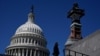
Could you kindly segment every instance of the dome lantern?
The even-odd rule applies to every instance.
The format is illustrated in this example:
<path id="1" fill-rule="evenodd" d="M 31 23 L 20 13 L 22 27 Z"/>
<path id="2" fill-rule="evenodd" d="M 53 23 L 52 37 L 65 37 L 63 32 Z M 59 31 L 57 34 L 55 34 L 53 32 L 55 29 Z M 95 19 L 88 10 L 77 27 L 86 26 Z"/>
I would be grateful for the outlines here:
<path id="1" fill-rule="evenodd" d="M 15 34 L 30 33 L 33 34 L 42 34 L 42 30 L 38 25 L 34 23 L 34 17 L 33 6 L 32 6 L 30 11 L 28 15 L 28 20 L 24 23 L 26 24 L 23 24 L 17 29 Z"/>
<path id="2" fill-rule="evenodd" d="M 34 21 L 34 16 L 33 7 L 32 5 L 30 13 L 28 15 L 28 22 L 29 22 L 33 23 Z"/>

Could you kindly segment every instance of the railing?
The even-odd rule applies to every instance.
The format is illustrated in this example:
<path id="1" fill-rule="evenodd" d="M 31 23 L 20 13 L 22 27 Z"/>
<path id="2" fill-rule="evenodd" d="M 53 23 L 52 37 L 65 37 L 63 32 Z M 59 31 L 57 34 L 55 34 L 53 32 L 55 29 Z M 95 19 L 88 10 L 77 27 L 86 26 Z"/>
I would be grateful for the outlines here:
<path id="1" fill-rule="evenodd" d="M 75 51 L 68 49 L 64 49 L 64 56 L 90 56 L 86 54 L 85 54 Z M 65 54 L 67 51 L 67 55 Z"/>

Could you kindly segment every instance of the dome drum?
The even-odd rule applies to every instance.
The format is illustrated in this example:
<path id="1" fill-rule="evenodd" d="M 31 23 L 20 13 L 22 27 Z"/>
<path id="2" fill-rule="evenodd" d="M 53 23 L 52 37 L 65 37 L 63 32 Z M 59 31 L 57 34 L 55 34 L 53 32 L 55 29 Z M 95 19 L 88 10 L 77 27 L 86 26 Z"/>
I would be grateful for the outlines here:
<path id="1" fill-rule="evenodd" d="M 28 56 L 26 54 L 28 50 L 28 54 L 30 54 L 29 56 L 32 55 L 32 56 L 35 56 L 31 54 L 31 51 L 32 53 L 35 54 L 36 51 L 37 55 L 39 55 L 40 56 L 41 53 L 41 56 L 44 56 L 44 55 L 49 56 L 50 53 L 49 53 L 49 50 L 45 48 L 41 48 L 41 47 L 29 47 L 29 46 L 27 46 L 26 47 L 24 46 L 22 47 L 22 46 L 19 46 L 17 47 L 15 46 L 15 47 L 10 47 L 6 49 L 6 54 L 8 52 L 8 54 L 10 54 L 10 55 L 15 55 L 15 56 L 22 56 L 23 54 L 24 56 Z M 9 53 L 9 52 L 13 52 L 13 53 Z M 20 53 L 19 53 L 20 52 Z M 20 55 L 19 55 L 20 54 Z"/>
<path id="2" fill-rule="evenodd" d="M 36 38 L 30 37 L 16 37 L 12 39 L 11 40 L 11 46 L 15 45 L 13 46 L 17 45 L 15 46 L 25 45 L 26 46 L 27 45 L 40 46 L 46 47 L 47 43 L 46 40 L 40 38 L 34 37 Z"/>

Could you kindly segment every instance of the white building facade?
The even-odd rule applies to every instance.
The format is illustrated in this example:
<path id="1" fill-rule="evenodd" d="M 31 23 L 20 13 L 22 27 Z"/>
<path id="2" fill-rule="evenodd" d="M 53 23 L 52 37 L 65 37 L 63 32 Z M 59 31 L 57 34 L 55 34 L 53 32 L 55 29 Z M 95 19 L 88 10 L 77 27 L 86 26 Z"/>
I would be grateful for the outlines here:
<path id="1" fill-rule="evenodd" d="M 6 49 L 6 54 L 8 55 L 23 56 L 49 56 L 49 51 L 46 46 L 47 46 L 47 42 L 43 34 L 43 32 L 41 28 L 36 24 L 34 22 L 34 16 L 33 9 L 31 9 L 31 11 L 28 15 L 28 19 L 25 24 L 21 25 L 16 31 L 14 35 L 12 36 L 10 44 Z"/>

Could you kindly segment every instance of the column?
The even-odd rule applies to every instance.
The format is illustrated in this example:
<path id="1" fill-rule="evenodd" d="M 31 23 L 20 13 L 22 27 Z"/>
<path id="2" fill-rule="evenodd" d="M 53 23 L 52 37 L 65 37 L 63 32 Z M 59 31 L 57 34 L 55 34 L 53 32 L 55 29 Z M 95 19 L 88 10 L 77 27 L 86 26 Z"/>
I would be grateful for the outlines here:
<path id="1" fill-rule="evenodd" d="M 32 56 L 34 56 L 34 50 L 32 48 Z"/>
<path id="2" fill-rule="evenodd" d="M 22 47 L 20 50 L 20 56 L 22 56 Z"/>
<path id="3" fill-rule="evenodd" d="M 24 49 L 22 49 L 22 56 L 24 56 Z"/>
<path id="4" fill-rule="evenodd" d="M 36 56 L 36 50 L 34 50 L 34 56 Z"/>
<path id="5" fill-rule="evenodd" d="M 30 51 L 30 56 L 32 56 L 32 48 Z"/>
<path id="6" fill-rule="evenodd" d="M 42 56 L 44 56 L 44 52 L 42 52 Z"/>
<path id="7" fill-rule="evenodd" d="M 10 55 L 14 55 L 12 54 L 13 50 L 10 50 Z"/>
<path id="8" fill-rule="evenodd" d="M 13 51 L 12 55 L 15 56 L 15 49 L 13 49 Z"/>
<path id="9" fill-rule="evenodd" d="M 43 56 L 43 52 L 41 50 L 41 56 Z"/>
<path id="10" fill-rule="evenodd" d="M 14 49 L 14 56 L 16 56 L 16 49 Z"/>
<path id="11" fill-rule="evenodd" d="M 41 56 L 41 51 L 39 51 L 39 56 Z"/>
<path id="12" fill-rule="evenodd" d="M 36 52 L 36 56 L 38 56 L 38 49 Z"/>
<path id="13" fill-rule="evenodd" d="M 39 49 L 37 53 L 38 55 L 36 56 L 40 56 L 40 52 Z"/>
<path id="14" fill-rule="evenodd" d="M 10 54 L 10 49 L 9 51 L 9 56 Z"/>
<path id="15" fill-rule="evenodd" d="M 11 51 L 9 49 L 9 55 L 11 55 Z"/>
<path id="16" fill-rule="evenodd" d="M 28 49 L 24 49 L 24 56 L 26 56 L 26 50 Z"/>
<path id="17" fill-rule="evenodd" d="M 9 54 L 8 53 L 7 49 L 5 54 Z"/>
<path id="18" fill-rule="evenodd" d="M 26 56 L 28 56 L 28 49 L 26 49 Z"/>
<path id="19" fill-rule="evenodd" d="M 43 52 L 43 56 L 45 56 L 45 52 Z"/>
<path id="20" fill-rule="evenodd" d="M 20 51 L 20 49 L 18 49 L 18 56 L 21 56 Z"/>
<path id="21" fill-rule="evenodd" d="M 16 56 L 18 56 L 18 50 L 16 48 Z"/>
<path id="22" fill-rule="evenodd" d="M 44 51 L 44 56 L 45 56 L 45 52 Z"/>
<path id="23" fill-rule="evenodd" d="M 9 50 L 9 55 L 11 55 L 11 50 Z"/>
<path id="24" fill-rule="evenodd" d="M 8 56 L 9 54 L 9 49 L 8 51 Z"/>
<path id="25" fill-rule="evenodd" d="M 10 51 L 10 56 L 12 54 L 11 51 L 12 50 L 8 50 Z"/>

